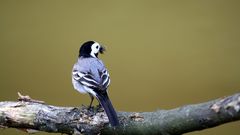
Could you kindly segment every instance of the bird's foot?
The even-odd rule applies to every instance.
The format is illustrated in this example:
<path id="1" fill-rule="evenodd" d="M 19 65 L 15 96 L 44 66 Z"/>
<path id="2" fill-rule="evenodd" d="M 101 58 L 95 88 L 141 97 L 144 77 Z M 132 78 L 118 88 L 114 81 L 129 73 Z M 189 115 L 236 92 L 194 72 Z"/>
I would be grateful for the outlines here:
<path id="1" fill-rule="evenodd" d="M 104 110 L 102 106 L 101 105 L 101 104 L 97 105 L 96 108 L 97 112 L 103 112 Z"/>
<path id="2" fill-rule="evenodd" d="M 93 111 L 94 110 L 94 106 L 88 106 L 88 110 L 91 111 Z"/>
<path id="3" fill-rule="evenodd" d="M 81 112 L 88 116 L 93 116 L 94 114 L 94 108 L 92 105 L 91 107 L 89 106 L 82 105 L 82 107 L 78 108 L 83 111 Z"/>

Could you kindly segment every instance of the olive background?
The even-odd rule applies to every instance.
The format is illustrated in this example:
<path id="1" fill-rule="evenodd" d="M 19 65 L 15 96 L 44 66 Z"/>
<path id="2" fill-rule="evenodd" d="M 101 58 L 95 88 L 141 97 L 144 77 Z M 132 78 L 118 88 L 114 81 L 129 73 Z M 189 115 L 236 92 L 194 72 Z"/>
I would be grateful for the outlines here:
<path id="1" fill-rule="evenodd" d="M 94 40 L 105 46 L 107 51 L 104 55 L 100 55 L 110 73 L 111 83 L 109 90 L 110 97 L 116 109 L 120 111 L 154 111 L 158 109 L 169 109 L 184 105 L 204 102 L 239 92 L 240 86 L 240 26 L 240 1 L 236 0 L 144 0 L 123 0 L 119 1 L 101 0 L 89 1 L 75 0 L 0 0 L 0 92 L 0 101 L 11 100 L 16 100 L 18 91 L 35 99 L 43 100 L 49 104 L 61 106 L 74 106 L 89 105 L 90 97 L 79 93 L 72 88 L 71 77 L 72 65 L 76 62 L 80 45 L 85 41 Z M 233 122 L 214 128 L 190 133 L 186 135 L 239 135 L 240 131 L 239 122 Z M 27 134 L 15 129 L 0 130 L 1 135 Z M 43 135 L 49 133 L 37 133 Z"/>

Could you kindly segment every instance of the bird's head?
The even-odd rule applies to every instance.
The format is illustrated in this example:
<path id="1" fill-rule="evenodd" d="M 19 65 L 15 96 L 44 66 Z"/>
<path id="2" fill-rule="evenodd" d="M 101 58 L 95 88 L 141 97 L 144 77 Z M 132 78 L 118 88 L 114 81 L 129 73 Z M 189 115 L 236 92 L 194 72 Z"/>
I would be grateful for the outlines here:
<path id="1" fill-rule="evenodd" d="M 91 57 L 98 58 L 98 55 L 99 53 L 103 54 L 105 50 L 106 49 L 97 42 L 93 41 L 88 41 L 84 43 L 83 43 L 80 48 L 79 53 L 79 57 Z"/>

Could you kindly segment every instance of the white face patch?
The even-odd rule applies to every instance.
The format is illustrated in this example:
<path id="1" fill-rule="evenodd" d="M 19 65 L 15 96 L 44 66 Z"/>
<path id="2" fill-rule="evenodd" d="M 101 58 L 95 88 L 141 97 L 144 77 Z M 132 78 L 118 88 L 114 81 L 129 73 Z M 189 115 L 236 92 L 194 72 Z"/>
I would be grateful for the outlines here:
<path id="1" fill-rule="evenodd" d="M 95 42 L 91 47 L 91 51 L 90 55 L 96 58 L 96 55 L 95 54 L 99 53 L 100 47 L 99 43 Z"/>

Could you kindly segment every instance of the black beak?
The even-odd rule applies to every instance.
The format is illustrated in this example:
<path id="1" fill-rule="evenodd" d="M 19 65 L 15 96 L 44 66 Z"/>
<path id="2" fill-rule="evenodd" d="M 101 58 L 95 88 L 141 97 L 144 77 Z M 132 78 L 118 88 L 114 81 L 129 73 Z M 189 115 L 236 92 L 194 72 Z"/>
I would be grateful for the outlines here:
<path id="1" fill-rule="evenodd" d="M 99 51 L 102 55 L 104 52 L 105 51 L 106 51 L 105 47 L 101 46 Z"/>

